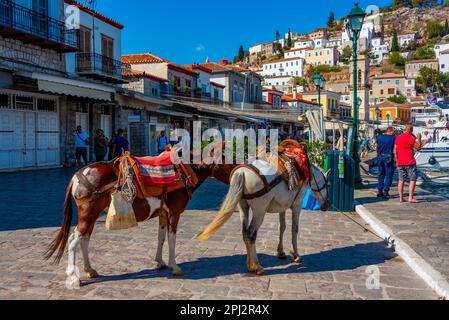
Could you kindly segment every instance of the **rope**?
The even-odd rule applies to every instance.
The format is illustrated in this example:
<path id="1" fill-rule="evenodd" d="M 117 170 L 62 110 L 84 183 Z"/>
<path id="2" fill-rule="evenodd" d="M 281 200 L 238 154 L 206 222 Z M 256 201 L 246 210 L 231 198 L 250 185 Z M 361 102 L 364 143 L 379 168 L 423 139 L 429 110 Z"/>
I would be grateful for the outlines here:
<path id="1" fill-rule="evenodd" d="M 125 179 L 122 189 L 122 195 L 125 200 L 129 203 L 133 202 L 136 196 L 137 192 L 135 185 L 134 187 L 133 179 L 133 175 L 134 173 L 132 167 L 128 165 L 128 162 L 126 156 L 125 156 L 123 161 L 125 162 L 125 167 L 123 168 L 124 176 L 124 181 Z"/>
<path id="2" fill-rule="evenodd" d="M 337 212 L 342 214 L 348 219 L 353 222 L 357 225 L 361 227 L 364 231 L 365 232 L 371 233 L 373 235 L 377 238 L 381 239 L 384 242 L 390 245 L 394 245 L 394 242 L 389 239 L 383 238 L 377 234 L 373 231 L 369 229 L 352 218 L 345 213 L 338 210 L 339 209 L 332 205 L 331 204 L 332 209 L 333 209 Z"/>

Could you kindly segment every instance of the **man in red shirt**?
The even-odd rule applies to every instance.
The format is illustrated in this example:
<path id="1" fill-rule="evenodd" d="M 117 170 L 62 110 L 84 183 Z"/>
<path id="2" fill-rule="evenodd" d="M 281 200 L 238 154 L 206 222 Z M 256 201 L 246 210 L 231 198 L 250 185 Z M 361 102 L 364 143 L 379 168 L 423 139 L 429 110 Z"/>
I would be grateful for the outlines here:
<path id="1" fill-rule="evenodd" d="M 407 124 L 405 132 L 397 137 L 395 141 L 395 147 L 394 151 L 398 168 L 399 168 L 399 182 L 398 186 L 401 204 L 404 202 L 404 187 L 405 181 L 408 177 L 410 180 L 409 193 L 409 197 L 408 201 L 411 203 L 419 203 L 419 201 L 414 198 L 414 192 L 416 185 L 418 169 L 417 171 L 415 156 L 415 150 L 421 149 L 424 145 L 422 142 L 422 137 L 420 133 L 415 137 L 413 134 L 413 124 Z"/>

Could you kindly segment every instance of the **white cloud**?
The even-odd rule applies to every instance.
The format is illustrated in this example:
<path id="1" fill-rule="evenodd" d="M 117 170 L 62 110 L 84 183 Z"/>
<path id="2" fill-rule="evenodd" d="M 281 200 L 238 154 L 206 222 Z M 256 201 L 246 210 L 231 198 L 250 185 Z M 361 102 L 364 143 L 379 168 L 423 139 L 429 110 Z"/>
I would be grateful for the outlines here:
<path id="1" fill-rule="evenodd" d="M 205 50 L 205 46 L 202 44 L 198 44 L 195 49 L 197 52 L 200 52 Z"/>

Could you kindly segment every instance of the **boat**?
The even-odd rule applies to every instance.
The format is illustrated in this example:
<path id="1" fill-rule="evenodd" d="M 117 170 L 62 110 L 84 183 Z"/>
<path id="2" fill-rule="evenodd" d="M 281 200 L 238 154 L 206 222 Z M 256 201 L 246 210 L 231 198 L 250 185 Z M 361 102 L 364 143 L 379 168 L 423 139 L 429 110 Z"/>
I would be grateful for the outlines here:
<path id="1" fill-rule="evenodd" d="M 443 121 L 434 125 L 434 128 L 419 128 L 418 131 L 422 134 L 426 131 L 430 132 L 430 140 L 420 151 L 416 152 L 415 157 L 419 169 L 425 171 L 449 171 L 449 121 Z"/>

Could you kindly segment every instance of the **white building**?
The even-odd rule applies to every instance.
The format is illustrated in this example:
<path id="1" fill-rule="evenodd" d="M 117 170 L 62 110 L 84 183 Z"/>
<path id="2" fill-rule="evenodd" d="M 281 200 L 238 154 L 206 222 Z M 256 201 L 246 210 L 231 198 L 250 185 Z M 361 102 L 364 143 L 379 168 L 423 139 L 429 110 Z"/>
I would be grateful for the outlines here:
<path id="1" fill-rule="evenodd" d="M 378 37 L 372 39 L 372 44 L 371 51 L 372 55 L 373 53 L 374 59 L 371 60 L 371 64 L 376 65 L 380 64 L 384 59 L 388 58 L 388 57 L 390 53 L 390 47 L 388 43 L 383 42 L 382 38 Z"/>
<path id="2" fill-rule="evenodd" d="M 434 46 L 434 50 L 436 55 L 436 57 L 439 61 L 440 67 L 440 71 L 443 72 L 449 72 L 449 35 L 444 37 L 443 37 L 442 41 Z"/>
<path id="3" fill-rule="evenodd" d="M 283 92 L 290 92 L 294 84 L 294 77 L 288 76 L 267 76 L 265 77 L 264 78 L 264 82 L 265 86 L 270 88 L 274 88 Z"/>
<path id="4" fill-rule="evenodd" d="M 201 97 L 206 98 L 218 101 L 223 101 L 224 95 L 224 89 L 227 87 L 223 84 L 218 83 L 211 80 L 213 72 L 212 68 L 209 68 L 204 65 L 198 64 L 193 64 L 191 65 L 185 65 L 184 67 L 198 73 L 197 88 L 201 89 Z"/>
<path id="5" fill-rule="evenodd" d="M 371 43 L 373 36 L 375 28 L 374 22 L 371 20 L 365 20 L 360 33 L 359 40 L 359 50 L 368 49 L 371 47 Z M 352 42 L 349 37 L 345 29 L 342 33 L 342 46 L 346 46 L 350 45 L 352 48 Z"/>
<path id="6" fill-rule="evenodd" d="M 283 91 L 278 90 L 269 88 L 264 86 L 263 91 L 263 101 L 269 104 L 274 108 L 280 108 L 282 105 L 282 101 Z"/>
<path id="7" fill-rule="evenodd" d="M 339 37 L 329 38 L 327 41 L 326 46 L 329 47 L 334 47 L 338 49 L 341 48 L 342 44 L 342 38 L 340 35 Z"/>
<path id="8" fill-rule="evenodd" d="M 417 34 L 414 32 L 406 32 L 398 35 L 398 42 L 400 47 L 405 47 L 411 43 L 414 43 L 417 39 Z"/>
<path id="9" fill-rule="evenodd" d="M 320 48 L 327 47 L 328 41 L 326 38 L 320 38 L 313 40 L 314 46 L 314 48 Z"/>
<path id="10" fill-rule="evenodd" d="M 283 76 L 302 77 L 304 69 L 304 59 L 299 57 L 293 57 L 295 58 L 290 58 L 271 61 L 263 64 L 263 76 Z"/>
<path id="11" fill-rule="evenodd" d="M 285 51 L 284 54 L 284 58 L 288 59 L 289 58 L 301 58 L 305 59 L 306 55 L 307 49 L 290 49 L 292 50 Z"/>
<path id="12" fill-rule="evenodd" d="M 294 44 L 293 50 L 294 49 L 305 49 L 309 48 L 313 49 L 315 45 L 315 44 L 313 40 L 309 38 L 299 38 Z"/>
<path id="13" fill-rule="evenodd" d="M 299 38 L 301 35 L 300 33 L 295 31 L 291 31 L 290 34 L 291 32 L 291 37 L 293 41 Z M 287 41 L 288 40 L 289 34 L 288 32 L 287 32 L 284 37 Z"/>

